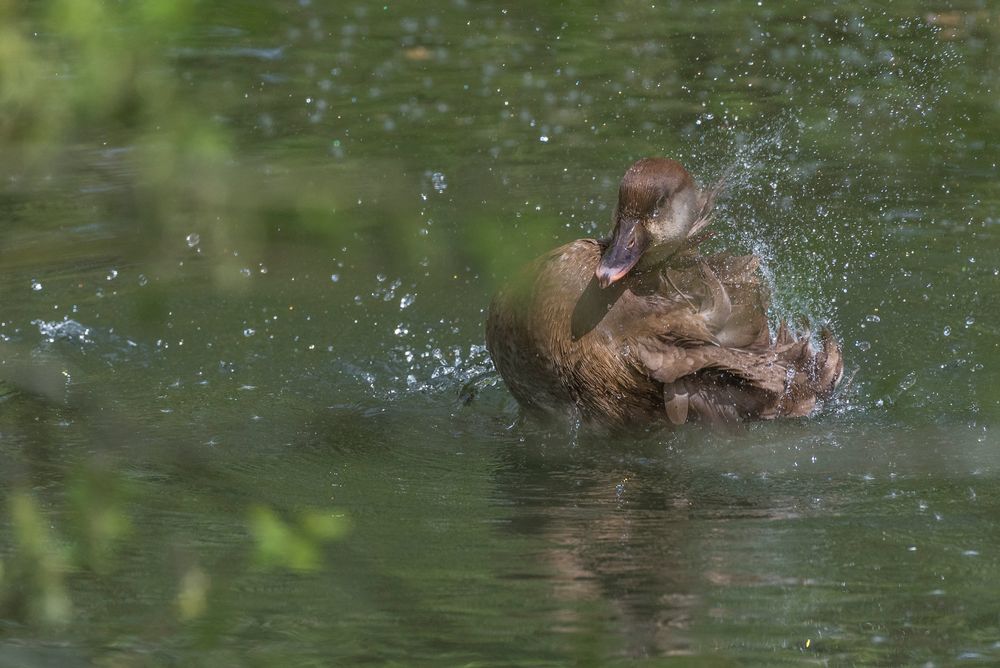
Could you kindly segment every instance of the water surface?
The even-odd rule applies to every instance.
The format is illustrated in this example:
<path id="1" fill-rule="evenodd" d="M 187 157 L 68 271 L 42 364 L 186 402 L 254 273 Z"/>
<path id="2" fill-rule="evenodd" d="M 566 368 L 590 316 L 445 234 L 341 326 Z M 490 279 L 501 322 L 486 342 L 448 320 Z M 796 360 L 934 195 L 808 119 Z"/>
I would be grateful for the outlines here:
<path id="1" fill-rule="evenodd" d="M 904 664 L 993 663 L 1000 656 L 997 419 L 998 321 L 992 306 L 1000 295 L 997 61 L 999 13 L 984 2 L 898 3 L 877 12 L 856 3 L 577 3 L 571 7 L 454 1 L 432 9 L 425 3 L 224 3 L 211 8 L 154 2 L 132 8 L 87 1 L 0 11 L 0 88 L 0 442 L 3 482 L 0 665 L 604 665 L 630 662 Z M 704 183 L 732 174 L 718 217 L 716 247 L 760 254 L 774 291 L 774 320 L 800 315 L 831 326 L 844 344 L 849 383 L 813 418 L 716 433 L 696 427 L 624 438 L 522 424 L 483 347 L 482 323 L 490 295 L 516 267 L 559 243 L 608 230 L 618 180 L 630 161 L 647 154 L 676 156 Z"/>

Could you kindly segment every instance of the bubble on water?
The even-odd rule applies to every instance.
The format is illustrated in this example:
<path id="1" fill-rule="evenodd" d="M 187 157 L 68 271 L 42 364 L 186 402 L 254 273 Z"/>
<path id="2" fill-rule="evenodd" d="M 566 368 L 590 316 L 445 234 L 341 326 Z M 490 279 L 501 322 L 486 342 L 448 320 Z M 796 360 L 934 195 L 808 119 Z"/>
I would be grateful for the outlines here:
<path id="1" fill-rule="evenodd" d="M 256 333 L 255 329 L 251 328 L 248 327 L 243 330 L 243 335 L 246 337 L 251 337 Z"/>
<path id="2" fill-rule="evenodd" d="M 415 296 L 410 294 L 405 294 L 400 300 L 400 310 L 405 309 L 409 307 L 415 301 Z"/>
<path id="3" fill-rule="evenodd" d="M 549 139 L 549 137 L 545 135 L 541 135 L 538 140 L 542 143 L 548 143 Z"/>
<path id="4" fill-rule="evenodd" d="M 37 292 L 42 291 L 43 285 L 38 280 L 32 279 L 30 284 L 31 290 Z"/>
<path id="5" fill-rule="evenodd" d="M 117 278 L 119 273 L 116 269 L 112 268 L 113 269 L 110 269 L 106 277 L 106 281 L 111 281 Z"/>
<path id="6" fill-rule="evenodd" d="M 975 318 L 970 315 L 966 317 L 965 321 L 964 321 L 967 328 L 971 326 L 975 323 Z"/>
<path id="7" fill-rule="evenodd" d="M 950 336 L 951 332 L 952 331 L 950 326 L 945 326 L 942 332 L 943 336 L 947 337 Z"/>
<path id="8" fill-rule="evenodd" d="M 339 274 L 334 273 L 330 276 L 330 280 L 335 283 L 339 282 L 340 278 Z"/>
<path id="9" fill-rule="evenodd" d="M 865 321 L 867 322 L 876 323 L 880 322 L 880 316 L 879 316 L 875 314 L 870 314 L 866 316 Z"/>
<path id="10" fill-rule="evenodd" d="M 186 238 L 186 242 L 189 248 L 194 248 L 198 246 L 200 242 L 200 235 L 196 233 L 189 233 Z"/>
<path id="11" fill-rule="evenodd" d="M 144 286 L 148 284 L 148 278 L 143 274 L 139 274 L 137 281 L 139 286 Z"/>
<path id="12" fill-rule="evenodd" d="M 917 380 L 916 373 L 911 371 L 901 380 L 899 384 L 899 388 L 901 391 L 905 391 L 911 388 L 916 384 Z"/>
<path id="13" fill-rule="evenodd" d="M 240 269 L 240 274 L 245 277 L 248 278 L 252 275 L 252 272 L 250 268 L 246 267 Z"/>
<path id="14" fill-rule="evenodd" d="M 860 351 L 865 352 L 869 351 L 871 347 L 870 342 L 862 340 L 857 340 L 859 341 L 855 341 L 855 345 Z"/>

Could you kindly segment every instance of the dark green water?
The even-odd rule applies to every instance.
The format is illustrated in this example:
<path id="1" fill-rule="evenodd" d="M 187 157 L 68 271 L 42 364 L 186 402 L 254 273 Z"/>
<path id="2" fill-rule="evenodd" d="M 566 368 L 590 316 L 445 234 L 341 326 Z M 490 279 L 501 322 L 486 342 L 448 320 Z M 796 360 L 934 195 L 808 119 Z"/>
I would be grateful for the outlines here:
<path id="1" fill-rule="evenodd" d="M 0 522 L 0 666 L 313 665 L 831 664 L 942 665 L 1000 662 L 1000 390 L 998 385 L 1000 230 L 1000 12 L 984 2 L 898 3 L 879 11 L 854 3 L 574 3 L 416 2 L 128 3 L 70 0 L 21 6 L 0 3 Z M 705 183 L 733 171 L 718 221 L 718 246 L 762 255 L 775 291 L 775 317 L 799 314 L 831 325 L 845 345 L 849 383 L 816 417 L 719 433 L 695 428 L 623 439 L 515 425 L 517 410 L 502 384 L 485 382 L 470 402 L 461 388 L 492 369 L 481 342 L 484 310 L 493 291 L 518 265 L 563 241 L 607 230 L 619 176 L 643 155 L 673 155 Z"/>

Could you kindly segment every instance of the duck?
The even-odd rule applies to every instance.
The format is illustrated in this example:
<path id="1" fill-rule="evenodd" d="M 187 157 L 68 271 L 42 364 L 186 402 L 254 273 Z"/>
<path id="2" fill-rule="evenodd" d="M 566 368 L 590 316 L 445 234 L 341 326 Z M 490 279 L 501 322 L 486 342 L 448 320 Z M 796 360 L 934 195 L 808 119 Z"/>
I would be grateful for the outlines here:
<path id="1" fill-rule="evenodd" d="M 773 335 L 769 323 L 770 290 L 762 275 L 758 256 L 701 252 L 722 183 L 701 190 L 681 163 L 669 158 L 651 157 L 638 160 L 628 168 L 621 180 L 610 239 L 577 239 L 537 257 L 497 291 L 488 308 L 485 334 L 487 350 L 500 377 L 525 413 L 545 418 L 561 417 L 615 429 L 657 426 L 673 428 L 693 421 L 715 425 L 809 416 L 819 404 L 829 399 L 844 375 L 841 348 L 829 328 L 823 327 L 816 346 L 807 324 L 796 328 L 782 321 Z"/>

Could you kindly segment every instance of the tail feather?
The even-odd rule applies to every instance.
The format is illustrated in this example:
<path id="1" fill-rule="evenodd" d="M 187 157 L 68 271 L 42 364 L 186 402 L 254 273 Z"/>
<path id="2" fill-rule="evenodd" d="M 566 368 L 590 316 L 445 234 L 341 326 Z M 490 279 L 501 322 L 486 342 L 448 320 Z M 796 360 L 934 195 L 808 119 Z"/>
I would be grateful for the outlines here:
<path id="1" fill-rule="evenodd" d="M 794 340 L 786 322 L 782 321 L 779 326 L 779 327 L 776 339 L 776 346 L 780 349 L 792 344 Z"/>
<path id="2" fill-rule="evenodd" d="M 817 395 L 824 399 L 830 397 L 843 377 L 843 360 L 840 347 L 833 336 L 832 332 L 827 328 L 823 328 L 821 333 L 822 341 L 822 350 L 817 354 L 816 367 L 817 371 L 816 390 Z"/>
<path id="3" fill-rule="evenodd" d="M 779 327 L 774 349 L 780 367 L 786 370 L 785 390 L 771 409 L 764 412 L 764 417 L 780 417 L 803 416 L 812 411 L 817 400 L 826 400 L 832 395 L 843 374 L 843 362 L 840 348 L 829 329 L 825 327 L 821 330 L 822 347 L 817 351 L 811 343 L 808 322 L 801 323 L 804 331 L 793 333 L 784 321 Z"/>

